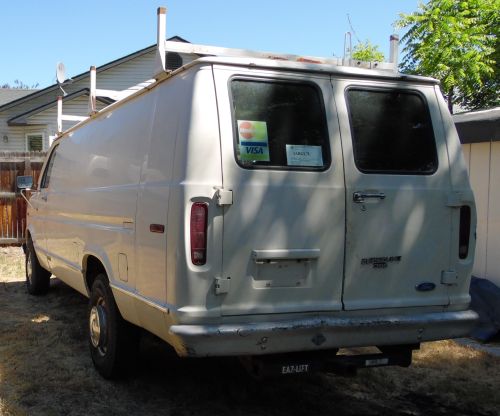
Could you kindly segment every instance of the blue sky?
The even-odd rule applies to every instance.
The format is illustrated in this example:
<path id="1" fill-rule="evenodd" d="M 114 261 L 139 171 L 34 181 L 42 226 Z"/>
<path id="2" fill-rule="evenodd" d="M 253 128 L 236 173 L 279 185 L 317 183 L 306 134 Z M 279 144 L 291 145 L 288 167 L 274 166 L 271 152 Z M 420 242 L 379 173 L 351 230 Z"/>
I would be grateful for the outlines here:
<path id="1" fill-rule="evenodd" d="M 178 35 L 194 43 L 320 56 L 343 56 L 344 33 L 351 30 L 347 16 L 349 15 L 357 37 L 363 41 L 367 39 L 376 44 L 387 57 L 389 53 L 389 35 L 394 31 L 393 24 L 400 12 L 408 13 L 417 9 L 419 0 L 311 0 L 307 1 L 289 0 L 163 0 L 80 1 L 38 0 L 0 0 L 2 15 L 0 30 L 0 85 L 18 79 L 29 85 L 37 83 L 41 89 L 54 83 L 56 62 L 64 61 L 69 77 L 87 71 L 90 65 L 98 66 L 155 43 L 156 39 L 156 7 L 167 6 L 167 37 Z"/>

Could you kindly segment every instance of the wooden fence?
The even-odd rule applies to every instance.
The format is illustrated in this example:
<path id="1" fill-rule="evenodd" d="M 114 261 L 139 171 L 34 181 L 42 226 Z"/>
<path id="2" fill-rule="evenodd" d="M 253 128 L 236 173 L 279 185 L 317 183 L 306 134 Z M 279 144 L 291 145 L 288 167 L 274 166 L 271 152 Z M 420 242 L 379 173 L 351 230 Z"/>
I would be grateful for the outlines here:
<path id="1" fill-rule="evenodd" d="M 0 152 L 0 245 L 20 245 L 25 241 L 26 219 L 26 203 L 24 199 L 20 194 L 16 186 L 16 177 L 29 175 L 34 177 L 34 187 L 36 187 L 45 156 L 44 152 Z"/>

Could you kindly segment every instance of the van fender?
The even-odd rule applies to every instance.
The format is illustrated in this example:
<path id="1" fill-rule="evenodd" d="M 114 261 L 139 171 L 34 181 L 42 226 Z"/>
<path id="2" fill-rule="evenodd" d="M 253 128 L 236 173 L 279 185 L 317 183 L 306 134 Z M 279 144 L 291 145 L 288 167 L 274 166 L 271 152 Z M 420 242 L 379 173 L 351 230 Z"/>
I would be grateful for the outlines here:
<path id="1" fill-rule="evenodd" d="M 114 279 L 113 275 L 113 271 L 110 259 L 106 252 L 100 246 L 94 245 L 85 245 L 82 251 L 81 268 L 83 276 L 85 280 L 85 286 L 89 295 L 90 293 L 92 284 L 89 285 L 87 277 L 88 265 L 88 261 L 89 257 L 95 257 L 99 261 L 103 268 L 111 284 Z"/>
<path id="2" fill-rule="evenodd" d="M 38 237 L 37 239 L 38 234 L 34 230 L 33 224 L 29 224 L 25 232 L 26 237 L 26 241 L 23 245 L 23 250 L 26 254 L 26 246 L 28 239 L 32 238 L 33 245 L 35 249 L 35 253 L 39 262 L 44 269 L 51 271 L 50 265 L 47 258 L 48 254 L 46 248 L 42 245 L 38 244 Z"/>
<path id="3" fill-rule="evenodd" d="M 125 290 L 116 290 L 116 283 L 118 283 L 114 276 L 111 261 L 108 255 L 100 246 L 94 245 L 89 245 L 84 247 L 82 259 L 82 274 L 88 297 L 90 297 L 91 290 L 91 286 L 87 277 L 87 261 L 90 256 L 95 257 L 101 264 L 108 278 L 110 287 L 121 316 L 126 320 L 134 324 L 138 325 L 139 321 L 135 307 L 134 299 L 131 291 L 129 292 Z"/>
<path id="4" fill-rule="evenodd" d="M 39 250 L 43 250 L 43 249 L 37 242 L 38 239 L 36 238 L 37 234 L 34 230 L 33 224 L 29 223 L 31 224 L 28 224 L 25 232 L 26 238 L 26 244 L 29 238 L 30 239 L 31 237 L 34 246 L 36 250 L 41 249 Z M 35 238 L 32 237 L 36 236 L 35 237 Z"/>

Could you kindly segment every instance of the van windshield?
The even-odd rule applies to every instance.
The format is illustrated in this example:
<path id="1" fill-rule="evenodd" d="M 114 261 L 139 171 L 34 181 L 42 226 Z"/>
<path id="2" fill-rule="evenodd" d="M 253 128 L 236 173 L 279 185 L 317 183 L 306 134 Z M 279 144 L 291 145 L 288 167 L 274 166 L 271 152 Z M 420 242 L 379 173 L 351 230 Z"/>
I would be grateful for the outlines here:
<path id="1" fill-rule="evenodd" d="M 240 79 L 236 79 L 231 82 L 233 117 L 235 133 L 235 152 L 238 163 L 246 168 L 268 168 L 306 170 L 326 170 L 330 164 L 330 151 L 324 106 L 320 91 L 314 84 Z"/>
<path id="2" fill-rule="evenodd" d="M 358 169 L 365 173 L 407 174 L 432 174 L 437 170 L 438 162 L 434 135 L 429 111 L 426 102 L 419 93 L 410 91 L 352 88 L 347 90 L 347 97 L 355 162 Z"/>

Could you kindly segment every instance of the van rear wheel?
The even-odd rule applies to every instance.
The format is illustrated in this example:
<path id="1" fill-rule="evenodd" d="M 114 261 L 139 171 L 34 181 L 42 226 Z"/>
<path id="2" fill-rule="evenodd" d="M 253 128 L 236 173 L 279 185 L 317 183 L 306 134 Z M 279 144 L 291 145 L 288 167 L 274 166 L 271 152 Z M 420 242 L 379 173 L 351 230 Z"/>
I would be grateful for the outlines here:
<path id="1" fill-rule="evenodd" d="M 40 264 L 37 257 L 32 240 L 29 239 L 26 245 L 25 262 L 26 280 L 27 290 L 30 295 L 41 295 L 46 294 L 50 286 L 50 279 L 51 273 L 43 268 Z"/>
<path id="2" fill-rule="evenodd" d="M 92 286 L 88 307 L 89 345 L 92 360 L 97 371 L 105 378 L 110 379 L 125 375 L 129 370 L 134 368 L 138 353 L 139 339 L 139 332 L 138 328 L 124 320 L 121 316 L 116 304 L 106 275 L 102 273 L 97 275 Z"/>

